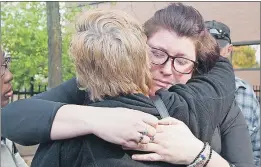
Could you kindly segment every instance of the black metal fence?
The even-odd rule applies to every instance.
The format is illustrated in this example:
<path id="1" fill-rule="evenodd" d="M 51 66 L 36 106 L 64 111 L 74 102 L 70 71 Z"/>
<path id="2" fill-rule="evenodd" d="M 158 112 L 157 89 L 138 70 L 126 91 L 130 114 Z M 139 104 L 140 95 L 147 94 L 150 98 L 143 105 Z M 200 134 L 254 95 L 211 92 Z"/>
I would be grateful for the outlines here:
<path id="1" fill-rule="evenodd" d="M 11 102 L 22 99 L 25 99 L 30 97 L 36 94 L 42 93 L 43 92 L 47 90 L 47 86 L 46 85 L 44 86 L 40 86 L 40 85 L 36 87 L 32 85 L 31 86 L 29 89 L 24 88 L 26 89 L 22 90 L 18 90 L 20 91 L 15 90 L 13 91 L 13 95 L 10 100 L 11 100 Z"/>

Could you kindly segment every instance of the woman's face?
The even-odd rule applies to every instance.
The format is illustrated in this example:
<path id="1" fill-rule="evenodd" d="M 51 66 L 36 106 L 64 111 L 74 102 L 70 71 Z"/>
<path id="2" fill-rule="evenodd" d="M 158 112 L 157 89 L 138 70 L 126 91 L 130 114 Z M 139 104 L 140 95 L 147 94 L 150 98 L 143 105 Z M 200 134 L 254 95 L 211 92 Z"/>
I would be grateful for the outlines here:
<path id="1" fill-rule="evenodd" d="M 0 70 L 1 76 L 0 75 L 1 79 L 0 83 L 1 89 L 1 107 L 3 107 L 9 103 L 9 99 L 12 95 L 13 94 L 11 82 L 13 78 L 12 74 L 6 67 L 6 63 L 7 63 L 4 58 L 3 55 L 0 55 L 1 71 Z"/>
<path id="2" fill-rule="evenodd" d="M 156 65 L 152 63 L 151 71 L 153 78 L 153 85 L 150 91 L 151 96 L 158 90 L 162 88 L 168 88 L 175 84 L 184 84 L 190 79 L 192 75 L 193 70 L 188 74 L 183 74 L 174 69 L 174 62 L 172 58 L 179 57 L 183 57 L 187 60 L 182 59 L 180 60 L 176 59 L 175 68 L 177 69 L 178 65 L 184 65 L 185 63 L 189 65 L 185 68 L 190 68 L 195 64 L 191 61 L 196 61 L 195 45 L 191 39 L 184 37 L 179 37 L 173 32 L 163 29 L 161 29 L 155 33 L 149 38 L 147 42 L 150 47 L 153 48 L 150 53 L 151 59 L 156 57 L 157 58 L 161 57 L 161 54 L 166 55 L 170 57 L 164 64 L 160 65 Z M 183 70 L 181 67 L 179 70 Z"/>

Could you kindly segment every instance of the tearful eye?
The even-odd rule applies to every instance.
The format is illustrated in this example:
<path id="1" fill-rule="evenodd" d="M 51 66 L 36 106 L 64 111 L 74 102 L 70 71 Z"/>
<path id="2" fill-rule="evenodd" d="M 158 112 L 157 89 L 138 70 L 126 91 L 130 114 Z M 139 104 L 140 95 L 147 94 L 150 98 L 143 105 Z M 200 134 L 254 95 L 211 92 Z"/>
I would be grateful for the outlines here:
<path id="1" fill-rule="evenodd" d="M 153 53 L 154 56 L 159 57 L 164 57 L 164 55 L 157 53 Z"/>
<path id="2" fill-rule="evenodd" d="M 163 55 L 158 52 L 154 50 L 152 50 L 151 53 L 153 56 L 158 57 L 163 57 L 161 56 Z"/>
<path id="3" fill-rule="evenodd" d="M 176 61 L 179 65 L 185 65 L 189 63 L 190 63 L 190 61 L 182 58 L 177 58 Z"/>
<path id="4" fill-rule="evenodd" d="M 150 52 L 154 55 L 153 56 L 160 58 L 163 58 L 167 56 L 163 53 L 157 50 L 153 50 Z"/>
<path id="5" fill-rule="evenodd" d="M 191 73 L 194 67 L 194 62 L 191 60 L 184 58 L 180 57 L 176 57 L 173 66 L 174 64 L 174 69 L 179 72 L 183 74 L 187 74 Z"/>

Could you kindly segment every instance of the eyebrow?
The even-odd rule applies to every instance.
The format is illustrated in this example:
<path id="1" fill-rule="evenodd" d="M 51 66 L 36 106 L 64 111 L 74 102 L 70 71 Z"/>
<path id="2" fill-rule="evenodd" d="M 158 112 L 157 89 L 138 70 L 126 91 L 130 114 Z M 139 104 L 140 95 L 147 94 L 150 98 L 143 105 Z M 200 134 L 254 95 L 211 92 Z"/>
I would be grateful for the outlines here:
<path id="1" fill-rule="evenodd" d="M 148 43 L 148 46 L 154 49 L 159 50 L 172 57 L 182 57 L 189 58 L 189 56 L 185 54 L 181 53 L 176 53 L 174 56 L 169 54 L 167 50 L 164 48 L 159 46 L 159 47 L 150 46 Z"/>

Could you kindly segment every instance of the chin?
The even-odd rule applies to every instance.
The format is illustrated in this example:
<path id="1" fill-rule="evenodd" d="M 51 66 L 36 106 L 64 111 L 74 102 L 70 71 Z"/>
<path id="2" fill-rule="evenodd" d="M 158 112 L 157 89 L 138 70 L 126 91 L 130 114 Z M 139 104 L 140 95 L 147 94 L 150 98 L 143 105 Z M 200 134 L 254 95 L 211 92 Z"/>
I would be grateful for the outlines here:
<path id="1" fill-rule="evenodd" d="M 150 89 L 149 95 L 150 93 L 150 96 L 154 96 L 157 90 L 158 91 L 160 89 L 162 89 L 164 87 L 154 86 Z"/>

